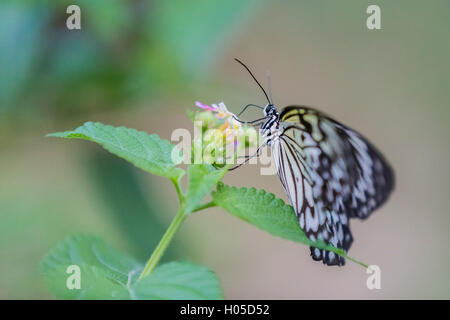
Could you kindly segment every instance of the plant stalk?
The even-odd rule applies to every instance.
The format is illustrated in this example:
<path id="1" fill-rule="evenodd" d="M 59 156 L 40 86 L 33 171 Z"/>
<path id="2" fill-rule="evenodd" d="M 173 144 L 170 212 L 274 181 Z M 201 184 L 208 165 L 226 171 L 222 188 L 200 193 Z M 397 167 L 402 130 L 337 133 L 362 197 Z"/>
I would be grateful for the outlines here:
<path id="1" fill-rule="evenodd" d="M 209 208 L 214 207 L 217 205 L 212 201 L 205 204 L 201 205 L 200 205 L 192 211 L 192 213 L 195 212 L 203 210 Z"/>
<path id="2" fill-rule="evenodd" d="M 175 234 L 180 227 L 187 215 L 184 213 L 184 209 L 182 205 L 170 225 L 158 244 L 156 248 L 147 262 L 142 272 L 139 277 L 139 280 L 149 275 L 155 268 L 166 250 L 172 239 Z"/>

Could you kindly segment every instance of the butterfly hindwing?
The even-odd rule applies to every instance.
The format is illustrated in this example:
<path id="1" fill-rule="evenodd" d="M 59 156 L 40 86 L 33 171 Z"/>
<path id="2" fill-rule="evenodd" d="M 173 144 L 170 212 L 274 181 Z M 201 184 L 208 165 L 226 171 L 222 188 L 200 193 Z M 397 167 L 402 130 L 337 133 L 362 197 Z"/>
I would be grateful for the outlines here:
<path id="1" fill-rule="evenodd" d="M 310 155 L 313 149 L 311 145 L 308 146 L 309 150 L 307 153 L 301 143 L 297 142 L 296 135 L 297 131 L 292 127 L 288 127 L 280 137 L 279 139 L 274 140 L 272 147 L 274 157 L 281 182 L 298 217 L 300 226 L 307 236 L 313 241 L 320 239 L 338 248 L 342 248 L 346 250 L 350 247 L 352 240 L 347 217 L 342 206 L 334 208 L 327 202 L 322 200 L 320 193 L 316 192 L 320 189 L 320 177 L 317 172 L 312 166 Z M 311 247 L 311 254 L 314 260 L 321 260 L 328 265 L 343 265 L 345 262 L 343 258 L 332 252 Z"/>
<path id="2" fill-rule="evenodd" d="M 338 125 L 340 134 L 349 145 L 346 149 L 346 154 L 347 162 L 354 164 L 349 167 L 349 174 L 352 176 L 351 181 L 351 195 L 345 200 L 345 207 L 349 216 L 363 219 L 367 218 L 370 214 L 387 200 L 394 187 L 394 175 L 392 169 L 380 153 L 380 152 L 358 133 L 342 125 Z"/>

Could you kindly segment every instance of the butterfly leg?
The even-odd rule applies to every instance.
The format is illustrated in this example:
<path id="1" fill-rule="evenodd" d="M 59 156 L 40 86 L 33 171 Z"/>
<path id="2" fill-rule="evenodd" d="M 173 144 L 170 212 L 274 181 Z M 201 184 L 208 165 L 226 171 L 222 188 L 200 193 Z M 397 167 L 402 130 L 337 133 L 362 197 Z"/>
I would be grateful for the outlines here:
<path id="1" fill-rule="evenodd" d="M 236 169 L 245 164 L 251 159 L 256 156 L 257 157 L 259 157 L 262 149 L 266 144 L 267 143 L 263 143 L 262 145 L 258 147 L 255 153 L 256 154 L 254 154 L 250 156 L 248 155 L 243 157 L 246 159 L 243 163 L 239 164 L 234 167 L 229 169 L 229 171 L 235 170 Z"/>

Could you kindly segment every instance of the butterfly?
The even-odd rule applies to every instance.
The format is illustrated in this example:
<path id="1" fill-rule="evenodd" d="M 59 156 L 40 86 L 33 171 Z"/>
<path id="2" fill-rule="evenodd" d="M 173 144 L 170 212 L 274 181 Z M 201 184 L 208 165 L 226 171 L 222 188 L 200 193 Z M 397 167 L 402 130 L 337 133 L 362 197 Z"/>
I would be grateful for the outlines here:
<path id="1" fill-rule="evenodd" d="M 248 123 L 260 125 L 260 133 L 264 140 L 257 153 L 265 146 L 270 146 L 279 178 L 299 221 L 299 226 L 311 241 L 321 240 L 330 245 L 348 252 L 353 242 L 350 226 L 350 218 L 365 219 L 386 201 L 394 188 L 394 171 L 380 152 L 365 138 L 357 132 L 314 108 L 300 105 L 287 106 L 279 112 L 261 85 L 246 65 L 239 60 L 235 59 L 247 70 L 265 94 L 268 104 L 264 107 L 251 104 L 246 106 L 238 116 L 249 106 L 255 106 L 263 110 L 264 117 Z M 345 265 L 345 259 L 333 252 L 310 246 L 312 259 L 328 265 Z"/>

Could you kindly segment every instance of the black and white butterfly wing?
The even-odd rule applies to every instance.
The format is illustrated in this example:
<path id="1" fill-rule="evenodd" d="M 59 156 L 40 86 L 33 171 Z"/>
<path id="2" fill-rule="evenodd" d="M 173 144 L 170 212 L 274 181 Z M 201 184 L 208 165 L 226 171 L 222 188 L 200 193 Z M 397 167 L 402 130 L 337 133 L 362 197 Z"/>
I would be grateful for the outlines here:
<path id="1" fill-rule="evenodd" d="M 299 106 L 291 106 L 283 109 L 280 118 L 280 137 L 273 141 L 272 148 L 280 179 L 292 205 L 298 216 L 300 226 L 311 240 L 321 239 L 334 246 L 348 251 L 353 240 L 349 225 L 349 217 L 366 218 L 369 214 L 385 201 L 393 188 L 394 180 L 392 170 L 382 156 L 369 142 L 356 132 L 311 108 Z M 343 265 L 345 262 L 343 258 L 331 252 L 311 247 L 311 254 L 314 260 L 320 260 L 329 265 Z"/>
<path id="2" fill-rule="evenodd" d="M 340 124 L 336 123 L 335 124 L 342 139 L 348 142 L 344 155 L 348 164 L 348 174 L 351 176 L 350 181 L 351 192 L 349 196 L 345 198 L 344 204 L 347 214 L 351 217 L 366 219 L 370 214 L 387 200 L 394 187 L 395 181 L 393 170 L 378 150 L 359 134 L 351 129 Z"/>
<path id="3" fill-rule="evenodd" d="M 314 189 L 317 184 L 315 182 L 314 172 L 307 162 L 307 156 L 297 144 L 292 141 L 288 135 L 289 128 L 285 134 L 274 140 L 272 144 L 272 151 L 279 177 L 299 220 L 300 227 L 313 242 L 320 238 L 336 247 L 349 249 L 352 239 L 348 226 L 348 220 L 345 214 L 342 218 L 333 213 L 332 209 L 326 207 L 325 203 L 315 195 Z M 311 254 L 314 260 L 322 260 L 329 265 L 342 265 L 345 263 L 344 259 L 334 253 L 311 247 Z"/>

